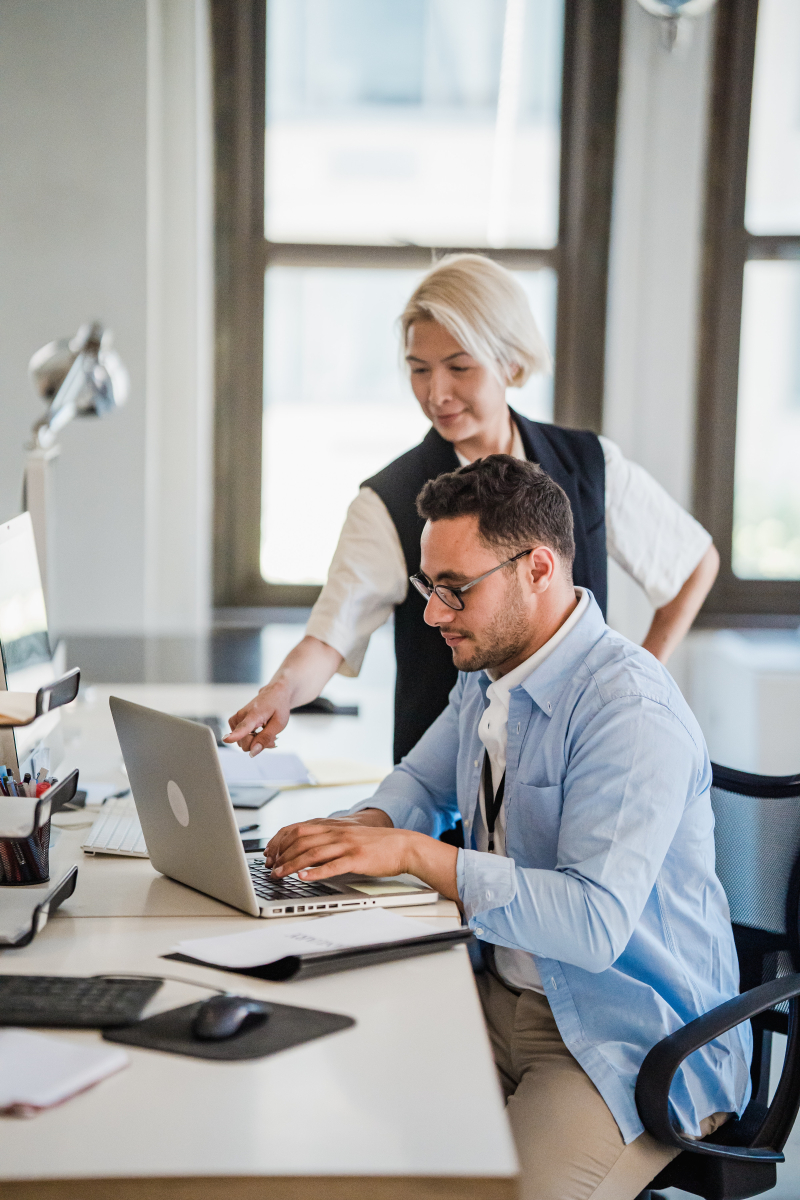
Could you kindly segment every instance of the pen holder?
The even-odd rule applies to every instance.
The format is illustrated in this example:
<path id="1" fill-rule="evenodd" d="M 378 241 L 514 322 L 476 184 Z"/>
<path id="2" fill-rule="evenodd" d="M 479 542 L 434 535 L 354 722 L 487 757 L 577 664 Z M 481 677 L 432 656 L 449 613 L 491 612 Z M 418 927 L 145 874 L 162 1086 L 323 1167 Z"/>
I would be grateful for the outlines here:
<path id="1" fill-rule="evenodd" d="M 0 797 L 0 886 L 18 886 L 44 883 L 49 880 L 49 855 L 51 814 L 75 797 L 79 772 L 75 770 L 61 782 L 52 786 L 38 800 L 22 797 Z"/>

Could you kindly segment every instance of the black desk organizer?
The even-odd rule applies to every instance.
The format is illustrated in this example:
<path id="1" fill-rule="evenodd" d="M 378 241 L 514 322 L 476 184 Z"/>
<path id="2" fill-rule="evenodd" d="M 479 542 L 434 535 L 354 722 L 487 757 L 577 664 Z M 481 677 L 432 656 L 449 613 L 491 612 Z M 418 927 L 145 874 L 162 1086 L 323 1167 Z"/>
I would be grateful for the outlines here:
<path id="1" fill-rule="evenodd" d="M 73 800 L 77 791 L 79 773 L 77 768 L 67 777 L 47 790 L 35 803 L 31 819 L 32 823 L 29 832 L 12 836 L 5 835 L 0 824 L 0 886 L 22 886 L 49 882 L 49 857 L 51 816 Z"/>
<path id="2" fill-rule="evenodd" d="M 4 850 L 0 857 L 0 888 L 14 888 L 17 895 L 22 895 L 25 887 L 30 887 L 30 923 L 24 933 L 10 941 L 0 939 L 0 948 L 19 948 L 29 944 L 46 923 L 51 913 L 75 891 L 78 871 L 77 864 L 70 865 L 48 889 L 42 886 L 50 881 L 49 868 L 50 817 L 59 809 L 73 800 L 77 791 L 78 775 L 77 769 L 38 799 L 33 810 L 30 831 L 24 836 L 3 837 L 0 826 L 0 841 Z M 77 696 L 80 682 L 80 670 L 74 669 L 59 679 L 43 686 L 36 692 L 32 717 L 19 723 L 0 718 L 0 728 L 12 728 L 30 724 L 39 717 L 74 700 Z"/>
<path id="3" fill-rule="evenodd" d="M 80 670 L 76 668 L 57 680 L 42 686 L 36 693 L 34 711 L 30 718 L 24 721 L 5 720 L 0 717 L 0 728 L 15 728 L 31 724 L 34 720 L 56 708 L 60 707 L 73 701 L 78 693 L 80 681 Z M 32 696 L 33 692 L 26 694 Z"/>

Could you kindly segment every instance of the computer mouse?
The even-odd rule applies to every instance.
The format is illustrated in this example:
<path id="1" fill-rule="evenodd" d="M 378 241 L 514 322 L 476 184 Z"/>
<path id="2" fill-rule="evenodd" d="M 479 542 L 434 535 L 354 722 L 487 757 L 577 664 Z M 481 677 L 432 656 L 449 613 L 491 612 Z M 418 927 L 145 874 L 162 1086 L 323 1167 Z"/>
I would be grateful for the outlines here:
<path id="1" fill-rule="evenodd" d="M 270 1004 L 250 997 L 234 995 L 217 995 L 203 1002 L 192 1019 L 191 1028 L 195 1038 L 201 1040 L 223 1040 L 231 1037 L 242 1031 L 243 1027 L 267 1020 L 273 1011 Z"/>

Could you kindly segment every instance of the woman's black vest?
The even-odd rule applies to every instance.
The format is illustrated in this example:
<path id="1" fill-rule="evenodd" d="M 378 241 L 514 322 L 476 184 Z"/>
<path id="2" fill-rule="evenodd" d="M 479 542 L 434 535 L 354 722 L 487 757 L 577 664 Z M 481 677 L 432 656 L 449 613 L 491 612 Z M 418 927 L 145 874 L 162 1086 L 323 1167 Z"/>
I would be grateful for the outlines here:
<path id="1" fill-rule="evenodd" d="M 576 551 L 573 572 L 575 584 L 591 589 L 605 616 L 607 591 L 607 566 L 605 520 L 605 467 L 602 447 L 595 434 L 534 422 L 510 410 L 519 429 L 527 459 L 537 463 L 564 489 L 572 505 Z M 449 693 L 458 675 L 451 654 L 438 629 L 424 624 L 424 600 L 411 586 L 404 602 L 395 608 L 396 679 L 394 757 L 398 763 L 447 705 Z M 420 570 L 420 539 L 425 522 L 416 513 L 415 500 L 426 481 L 459 467 L 454 447 L 432 428 L 421 443 L 362 484 L 379 494 L 397 528 L 409 576 Z"/>

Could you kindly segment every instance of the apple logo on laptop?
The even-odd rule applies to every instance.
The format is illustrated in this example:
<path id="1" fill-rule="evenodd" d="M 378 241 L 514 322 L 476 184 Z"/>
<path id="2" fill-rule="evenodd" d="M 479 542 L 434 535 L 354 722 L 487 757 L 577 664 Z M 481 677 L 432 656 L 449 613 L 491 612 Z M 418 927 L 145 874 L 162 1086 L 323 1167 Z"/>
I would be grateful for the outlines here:
<path id="1" fill-rule="evenodd" d="M 167 787 L 167 793 L 169 804 L 174 816 L 181 826 L 187 827 L 190 819 L 188 807 L 186 800 L 179 786 L 174 781 L 169 780 Z"/>

